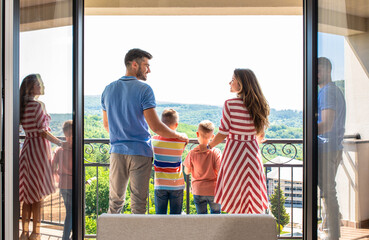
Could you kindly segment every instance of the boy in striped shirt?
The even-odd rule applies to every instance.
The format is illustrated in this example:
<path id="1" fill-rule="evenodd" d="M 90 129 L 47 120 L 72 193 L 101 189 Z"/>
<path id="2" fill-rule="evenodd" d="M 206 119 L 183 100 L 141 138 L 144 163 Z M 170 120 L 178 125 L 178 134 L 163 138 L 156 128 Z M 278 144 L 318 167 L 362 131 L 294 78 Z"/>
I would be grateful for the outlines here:
<path id="1" fill-rule="evenodd" d="M 168 201 L 170 204 L 170 214 L 181 214 L 182 210 L 183 199 L 184 179 L 182 169 L 182 154 L 187 142 L 171 138 L 165 138 L 157 135 L 152 137 L 152 144 L 154 155 L 155 183 L 154 181 L 155 197 L 155 206 L 156 214 L 167 214 L 168 206 Z M 179 119 L 178 113 L 173 108 L 165 108 L 161 117 L 162 122 L 173 130 L 177 130 Z"/>

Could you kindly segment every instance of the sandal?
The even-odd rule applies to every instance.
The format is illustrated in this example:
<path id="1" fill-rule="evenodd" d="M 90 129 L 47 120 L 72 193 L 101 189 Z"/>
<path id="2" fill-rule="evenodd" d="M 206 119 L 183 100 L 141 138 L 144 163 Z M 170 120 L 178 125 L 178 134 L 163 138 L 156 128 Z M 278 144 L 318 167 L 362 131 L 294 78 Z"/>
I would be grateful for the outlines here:
<path id="1" fill-rule="evenodd" d="M 30 235 L 29 240 L 41 240 L 41 234 L 39 233 L 34 233 L 34 232 Z"/>
<path id="2" fill-rule="evenodd" d="M 23 231 L 19 239 L 20 240 L 28 240 L 29 238 L 29 232 L 27 231 Z"/>

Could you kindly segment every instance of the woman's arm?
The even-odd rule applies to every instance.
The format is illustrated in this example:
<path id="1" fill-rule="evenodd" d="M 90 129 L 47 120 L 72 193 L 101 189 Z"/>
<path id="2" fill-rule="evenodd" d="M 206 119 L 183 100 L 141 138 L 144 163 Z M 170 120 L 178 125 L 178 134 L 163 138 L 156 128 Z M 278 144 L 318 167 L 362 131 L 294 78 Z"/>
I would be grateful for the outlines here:
<path id="1" fill-rule="evenodd" d="M 218 145 L 219 143 L 223 142 L 223 140 L 228 136 L 220 133 L 217 133 L 213 140 L 208 143 L 209 147 L 210 147 L 210 149 Z"/>
<path id="2" fill-rule="evenodd" d="M 208 145 L 210 149 L 216 146 L 224 140 L 224 139 L 228 136 L 220 133 L 217 133 L 213 140 L 206 145 L 204 144 L 200 144 L 194 148 L 194 151 L 204 152 L 208 150 Z"/>
<path id="3" fill-rule="evenodd" d="M 48 131 L 44 130 L 43 129 L 42 136 L 42 137 L 46 138 L 49 141 L 59 146 L 63 146 L 64 142 L 58 138 L 56 137 Z"/>
<path id="4" fill-rule="evenodd" d="M 256 139 L 258 144 L 264 143 L 266 140 L 264 137 L 265 137 L 265 130 L 263 130 L 263 131 L 256 135 Z"/>

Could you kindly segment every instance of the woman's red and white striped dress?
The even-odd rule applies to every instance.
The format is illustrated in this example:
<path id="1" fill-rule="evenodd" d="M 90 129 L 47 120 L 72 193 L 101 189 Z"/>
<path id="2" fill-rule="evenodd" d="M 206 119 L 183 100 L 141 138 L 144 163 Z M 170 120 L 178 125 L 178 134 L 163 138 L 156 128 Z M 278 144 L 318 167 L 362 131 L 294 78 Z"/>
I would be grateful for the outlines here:
<path id="1" fill-rule="evenodd" d="M 253 121 L 241 98 L 236 98 L 227 100 L 224 105 L 222 118 L 219 133 L 228 135 L 225 148 L 223 154 L 216 187 L 215 197 L 214 201 L 221 204 L 222 211 L 230 213 L 264 213 L 268 205 L 265 176 L 258 144 L 255 137 L 256 132 Z"/>
<path id="2" fill-rule="evenodd" d="M 54 183 L 51 165 L 51 146 L 49 141 L 41 136 L 40 133 L 44 130 L 49 130 L 50 116 L 43 109 L 43 103 L 31 99 L 26 106 L 24 114 L 21 123 L 26 135 L 24 143 L 20 154 L 19 167 L 19 200 L 29 204 L 37 202 L 55 191 Z"/>

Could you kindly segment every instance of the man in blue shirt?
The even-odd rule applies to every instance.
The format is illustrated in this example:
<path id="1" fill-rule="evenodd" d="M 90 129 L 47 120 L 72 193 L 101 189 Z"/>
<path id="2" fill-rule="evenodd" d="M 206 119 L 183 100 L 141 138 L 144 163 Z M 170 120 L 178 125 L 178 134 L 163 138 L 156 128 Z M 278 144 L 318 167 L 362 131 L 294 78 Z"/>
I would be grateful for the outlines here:
<path id="1" fill-rule="evenodd" d="M 340 218 L 339 207 L 337 198 L 336 185 L 335 179 L 338 167 L 342 160 L 342 143 L 345 130 L 346 106 L 344 97 L 340 89 L 332 82 L 331 75 L 332 66 L 330 60 L 321 56 L 318 60 L 318 84 L 320 88 L 318 96 L 318 151 L 319 155 L 318 164 L 318 184 L 321 191 L 321 196 L 323 199 L 323 204 L 326 214 L 323 218 L 323 222 L 320 230 L 325 230 L 328 234 L 325 239 L 340 239 Z M 321 235 L 320 240 L 325 238 Z"/>
<path id="2" fill-rule="evenodd" d="M 109 186 L 109 213 L 120 213 L 123 207 L 128 180 L 130 180 L 131 200 L 131 211 L 135 214 L 144 214 L 146 209 L 146 201 L 148 193 L 153 154 L 150 141 L 151 137 L 149 129 L 161 136 L 169 138 L 176 138 L 189 141 L 186 135 L 172 130 L 160 121 L 155 109 L 156 105 L 155 97 L 152 88 L 143 81 L 147 81 L 147 75 L 150 71 L 149 59 L 153 58 L 151 54 L 140 49 L 130 49 L 125 57 L 126 74 L 118 80 L 111 83 L 107 86 L 102 94 L 101 101 L 103 112 L 103 118 L 104 128 L 109 132 L 111 147 Z"/>

